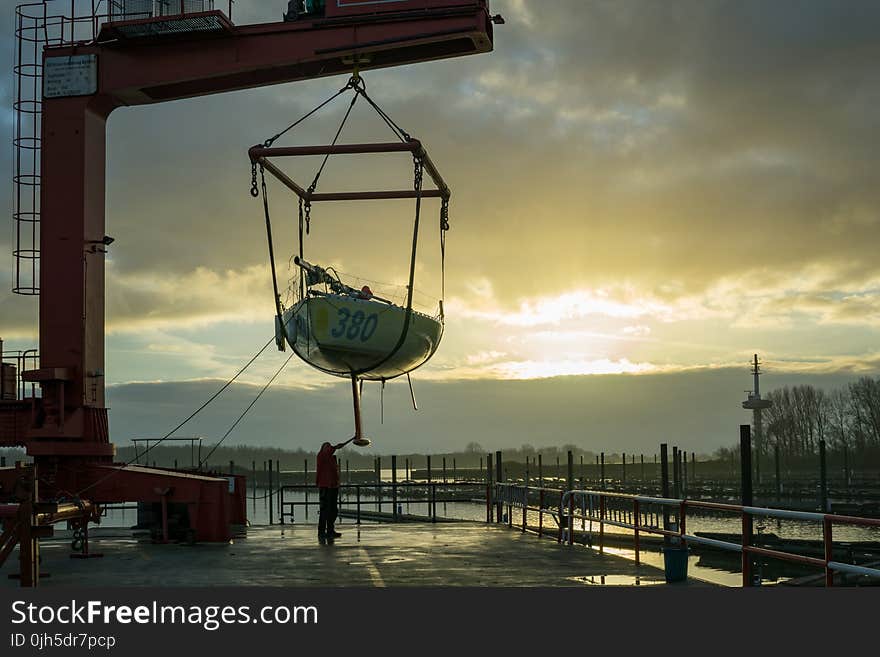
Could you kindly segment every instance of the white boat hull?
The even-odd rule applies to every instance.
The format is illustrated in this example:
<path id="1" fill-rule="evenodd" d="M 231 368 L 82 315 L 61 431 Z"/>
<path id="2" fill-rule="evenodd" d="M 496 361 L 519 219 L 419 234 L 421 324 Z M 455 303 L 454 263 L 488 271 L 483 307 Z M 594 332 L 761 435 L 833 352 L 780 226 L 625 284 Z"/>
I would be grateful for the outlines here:
<path id="1" fill-rule="evenodd" d="M 409 327 L 401 342 L 406 314 L 405 308 L 373 300 L 359 299 L 344 295 L 328 294 L 302 300 L 283 314 L 287 342 L 298 356 L 307 363 L 324 372 L 347 377 L 353 374 L 365 380 L 391 379 L 413 370 L 426 362 L 436 350 L 442 337 L 443 325 L 437 319 L 412 311 Z"/>

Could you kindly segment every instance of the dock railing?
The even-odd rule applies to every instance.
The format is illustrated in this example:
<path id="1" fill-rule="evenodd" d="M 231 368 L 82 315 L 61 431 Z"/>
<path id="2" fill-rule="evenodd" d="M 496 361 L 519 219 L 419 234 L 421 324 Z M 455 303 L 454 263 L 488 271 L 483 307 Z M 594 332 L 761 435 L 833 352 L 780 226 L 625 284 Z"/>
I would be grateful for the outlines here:
<path id="1" fill-rule="evenodd" d="M 406 504 L 427 504 L 427 515 L 417 516 L 437 523 L 437 504 L 460 502 L 472 503 L 476 501 L 482 502 L 482 495 L 489 493 L 484 483 L 459 481 L 453 482 L 433 481 L 429 482 L 392 482 L 346 483 L 340 484 L 339 511 L 353 512 L 356 523 L 360 524 L 368 515 L 368 511 L 371 507 L 381 514 L 384 506 L 391 505 L 390 521 L 417 515 L 402 514 L 401 505 Z M 304 517 L 308 519 L 308 508 L 319 506 L 318 489 L 314 484 L 292 484 L 279 487 L 280 522 L 284 525 L 286 519 L 291 523 L 296 522 L 296 507 L 304 508 Z M 303 492 L 303 500 L 285 499 L 285 493 Z M 310 500 L 309 493 L 315 493 Z"/>
<path id="2" fill-rule="evenodd" d="M 516 484 L 496 483 L 495 488 L 496 499 L 507 505 L 507 521 L 512 526 L 513 509 L 522 508 L 521 532 L 529 531 L 527 516 L 529 511 L 537 513 L 539 520 L 537 533 L 543 534 L 543 516 L 550 513 L 557 521 L 557 542 L 573 545 L 577 520 L 584 525 L 598 523 L 598 548 L 604 550 L 605 525 L 632 530 L 636 564 L 640 563 L 640 537 L 644 534 L 658 535 L 683 548 L 689 544 L 699 544 L 742 554 L 742 586 L 752 586 L 751 556 L 761 556 L 824 569 L 826 586 L 833 586 L 835 572 L 880 578 L 880 569 L 840 562 L 833 559 L 833 528 L 834 524 L 868 527 L 880 527 L 880 519 L 710 502 L 636 495 L 590 490 L 567 490 L 536 488 Z M 824 557 L 820 558 L 752 545 L 752 521 L 755 517 L 820 522 L 823 530 Z M 688 511 L 703 510 L 739 514 L 743 526 L 741 542 L 737 543 L 689 534 L 687 530 Z M 559 501 L 555 510 L 549 507 L 551 495 Z M 538 496 L 538 506 L 533 506 L 529 501 Z"/>

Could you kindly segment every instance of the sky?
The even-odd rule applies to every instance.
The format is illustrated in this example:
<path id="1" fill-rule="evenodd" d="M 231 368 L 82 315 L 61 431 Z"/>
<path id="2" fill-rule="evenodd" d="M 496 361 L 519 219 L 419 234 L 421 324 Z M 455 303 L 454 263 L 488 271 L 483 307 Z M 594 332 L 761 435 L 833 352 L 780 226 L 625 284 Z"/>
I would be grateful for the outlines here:
<path id="1" fill-rule="evenodd" d="M 389 444 L 461 447 L 472 438 L 492 445 L 580 442 L 589 448 L 654 444 L 642 428 L 655 426 L 657 435 L 689 435 L 697 450 L 735 441 L 736 423 L 749 421 L 738 405 L 750 384 L 747 361 L 757 352 L 765 365 L 764 390 L 792 381 L 831 386 L 880 371 L 880 274 L 876 254 L 880 225 L 879 5 L 874 2 L 634 2 L 493 0 L 490 7 L 507 21 L 496 28 L 494 53 L 364 73 L 370 94 L 401 126 L 424 142 L 453 192 L 448 240 L 444 341 L 434 358 L 414 376 L 423 411 L 381 428 Z M 108 123 L 107 233 L 116 239 L 108 254 L 107 375 L 114 441 L 171 428 L 190 400 L 195 406 L 272 337 L 272 293 L 261 205 L 251 197 L 247 148 L 280 130 L 345 84 L 342 76 L 114 112 Z M 413 204 L 397 201 L 316 207 L 306 257 L 363 278 L 400 286 L 407 275 Z M 350 401 L 339 383 L 295 360 L 281 374 L 272 393 L 302 407 L 329 409 L 300 420 L 285 416 L 284 401 L 257 407 L 231 440 L 297 446 L 314 434 L 344 432 Z M 383 155 L 366 166 L 353 158 L 332 160 L 322 178 L 322 191 L 411 185 L 411 162 Z M 0 294 L 0 335 L 12 349 L 36 343 L 36 302 L 7 292 Z M 275 184 L 270 187 L 281 281 L 286 281 L 295 238 L 294 198 Z M 427 308 L 439 297 L 439 247 L 433 221 L 422 232 L 416 287 Z M 338 104 L 278 142 L 280 146 L 329 142 L 345 106 Z M 388 130 L 364 108 L 357 108 L 342 141 L 385 140 Z M 243 378 L 242 395 L 255 393 L 287 356 L 266 352 Z M 283 4 L 242 0 L 235 5 L 238 24 L 278 19 Z M 0 90 L 0 126 L 11 135 L 11 74 L 4 75 Z M 461 419 L 455 432 L 440 432 L 423 410 L 431 407 Z M 11 63 L 12 8 L 3 5 L 0 49 Z M 11 255 L 11 221 L 0 233 L 0 252 Z M 135 396 L 148 390 L 157 403 L 145 412 Z M 316 161 L 288 169 L 308 181 Z M 0 259 L 0 279 L 11 281 L 11 256 Z M 3 151 L 0 168 L 11 179 L 10 148 Z M 399 382 L 389 386 L 401 400 L 409 393 Z M 580 428 L 601 424 L 601 440 Z M 10 184 L 0 200 L 11 211 Z M 278 437 L 289 424 L 298 438 Z M 528 391 L 524 405 L 512 390 Z"/>

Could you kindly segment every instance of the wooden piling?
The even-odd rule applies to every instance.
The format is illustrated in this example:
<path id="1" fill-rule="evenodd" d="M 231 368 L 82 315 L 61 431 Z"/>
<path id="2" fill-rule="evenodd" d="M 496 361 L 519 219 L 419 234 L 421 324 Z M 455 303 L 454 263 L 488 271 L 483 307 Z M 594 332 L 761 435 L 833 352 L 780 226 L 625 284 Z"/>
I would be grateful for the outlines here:
<path id="1" fill-rule="evenodd" d="M 774 459 L 775 477 L 776 499 L 777 505 L 781 503 L 782 486 L 780 472 L 780 449 L 778 444 L 774 444 Z"/>
<path id="2" fill-rule="evenodd" d="M 567 452 L 567 490 L 573 490 L 574 488 L 573 451 L 569 450 Z"/>
<path id="3" fill-rule="evenodd" d="M 661 497 L 668 498 L 670 490 L 669 481 L 668 454 L 668 447 L 666 443 L 661 443 L 660 448 L 661 488 Z M 663 505 L 663 529 L 669 531 L 669 513 L 668 506 Z M 664 546 L 669 546 L 669 536 L 664 536 L 663 540 Z"/>
<path id="4" fill-rule="evenodd" d="M 486 473 L 485 477 L 487 492 L 487 523 L 492 523 L 494 519 L 493 514 L 494 509 L 493 498 L 495 497 L 494 492 L 494 488 L 492 479 L 493 465 L 493 461 L 491 453 L 486 455 Z"/>
<path id="5" fill-rule="evenodd" d="M 391 455 L 392 485 L 392 514 L 394 521 L 398 521 L 397 496 L 397 455 Z"/>
<path id="6" fill-rule="evenodd" d="M 502 457 L 502 453 L 499 449 L 495 454 L 495 478 L 498 483 L 504 483 Z M 499 498 L 496 505 L 497 522 L 503 522 L 503 504 L 500 498 Z"/>
<path id="7" fill-rule="evenodd" d="M 752 478 L 751 429 L 750 424 L 740 425 L 741 487 L 741 505 L 746 506 L 753 506 Z M 743 549 L 742 556 L 742 585 L 750 588 L 753 584 L 751 574 L 751 555 Z M 751 515 L 742 513 L 742 540 L 743 546 L 751 545 L 753 529 L 753 519 Z"/>
<path id="8" fill-rule="evenodd" d="M 274 521 L 273 516 L 273 463 L 272 459 L 268 459 L 268 471 L 267 469 L 268 476 L 268 506 L 269 524 L 272 525 Z"/>

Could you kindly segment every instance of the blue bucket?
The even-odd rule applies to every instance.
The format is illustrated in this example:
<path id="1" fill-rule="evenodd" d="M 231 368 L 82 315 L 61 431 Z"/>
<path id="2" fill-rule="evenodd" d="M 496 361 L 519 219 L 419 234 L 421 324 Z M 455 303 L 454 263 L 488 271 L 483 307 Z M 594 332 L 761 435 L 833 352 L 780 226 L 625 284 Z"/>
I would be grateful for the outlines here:
<path id="1" fill-rule="evenodd" d="M 665 579 L 667 583 L 674 583 L 687 581 L 688 553 L 687 547 L 675 546 L 663 548 L 664 560 Z"/>

